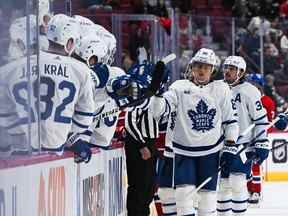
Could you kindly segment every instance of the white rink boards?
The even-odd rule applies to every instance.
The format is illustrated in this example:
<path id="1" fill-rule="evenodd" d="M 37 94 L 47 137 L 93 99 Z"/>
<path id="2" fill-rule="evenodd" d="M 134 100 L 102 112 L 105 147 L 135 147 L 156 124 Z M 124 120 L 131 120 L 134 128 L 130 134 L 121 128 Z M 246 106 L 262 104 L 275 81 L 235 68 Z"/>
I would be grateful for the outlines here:
<path id="1" fill-rule="evenodd" d="M 263 189 L 263 200 L 260 204 L 260 207 L 256 208 L 249 208 L 247 214 L 247 216 L 288 216 L 288 182 L 264 182 Z"/>

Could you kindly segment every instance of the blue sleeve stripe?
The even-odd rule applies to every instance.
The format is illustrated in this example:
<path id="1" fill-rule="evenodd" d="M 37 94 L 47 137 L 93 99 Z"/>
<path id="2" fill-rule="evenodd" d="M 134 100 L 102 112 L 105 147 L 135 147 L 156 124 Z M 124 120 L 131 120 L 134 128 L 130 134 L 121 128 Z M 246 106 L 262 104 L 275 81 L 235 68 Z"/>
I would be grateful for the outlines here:
<path id="1" fill-rule="evenodd" d="M 258 139 L 260 140 L 256 140 L 255 143 L 264 143 L 270 141 L 267 139 Z"/>
<path id="2" fill-rule="evenodd" d="M 0 118 L 5 117 L 9 117 L 15 115 L 17 115 L 17 112 L 13 112 L 9 113 L 0 113 Z"/>
<path id="3" fill-rule="evenodd" d="M 228 124 L 237 123 L 237 120 L 229 120 L 222 122 L 222 124 Z"/>
<path id="4" fill-rule="evenodd" d="M 75 109 L 75 114 L 85 116 L 94 116 L 94 113 L 84 112 L 80 111 L 76 111 Z"/>
<path id="5" fill-rule="evenodd" d="M 84 125 L 80 123 L 73 119 L 72 118 L 72 122 L 77 126 L 81 128 L 83 128 L 87 129 L 89 126 L 90 125 L 86 126 L 88 125 Z"/>
<path id="6" fill-rule="evenodd" d="M 259 126 L 268 125 L 270 124 L 267 122 L 265 123 L 256 123 L 255 126 Z"/>
<path id="7" fill-rule="evenodd" d="M 252 119 L 252 121 L 258 121 L 266 117 L 267 115 L 266 114 L 256 119 Z"/>
<path id="8" fill-rule="evenodd" d="M 86 136 L 90 136 L 94 133 L 92 132 L 93 131 L 87 130 L 79 134 L 88 135 Z"/>
<path id="9" fill-rule="evenodd" d="M 165 146 L 165 151 L 173 153 L 173 150 L 169 147 Z"/>
<path id="10" fill-rule="evenodd" d="M 98 110 L 99 111 L 97 111 L 92 115 L 96 116 L 100 114 L 101 112 L 102 114 L 103 109 L 104 111 L 105 105 L 101 106 Z"/>
<path id="11" fill-rule="evenodd" d="M 22 118 L 16 122 L 4 128 L 8 130 L 16 127 L 21 125 L 28 124 L 29 119 L 27 118 L 29 117 L 26 117 Z"/>

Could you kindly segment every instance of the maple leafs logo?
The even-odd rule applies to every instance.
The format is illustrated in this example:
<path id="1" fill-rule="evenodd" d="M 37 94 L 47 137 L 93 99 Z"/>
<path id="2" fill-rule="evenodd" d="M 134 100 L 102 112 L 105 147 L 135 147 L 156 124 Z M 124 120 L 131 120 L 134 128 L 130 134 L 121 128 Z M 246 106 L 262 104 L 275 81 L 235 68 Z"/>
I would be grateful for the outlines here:
<path id="1" fill-rule="evenodd" d="M 217 109 L 213 108 L 209 110 L 208 111 L 208 107 L 206 103 L 201 99 L 197 105 L 196 107 L 196 111 L 191 109 L 192 110 L 188 110 L 188 115 L 192 121 L 192 129 L 199 131 L 202 131 L 203 134 L 205 131 L 209 131 L 210 129 L 214 128 L 213 123 L 214 118 L 216 114 L 216 110 Z"/>

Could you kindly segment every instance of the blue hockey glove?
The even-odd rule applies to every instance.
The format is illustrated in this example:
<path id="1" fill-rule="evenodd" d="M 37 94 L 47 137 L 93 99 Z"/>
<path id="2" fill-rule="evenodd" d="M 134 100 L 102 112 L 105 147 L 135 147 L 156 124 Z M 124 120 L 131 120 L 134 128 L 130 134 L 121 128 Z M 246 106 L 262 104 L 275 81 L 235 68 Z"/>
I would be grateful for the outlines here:
<path id="1" fill-rule="evenodd" d="M 266 160 L 268 158 L 269 154 L 268 142 L 266 143 L 256 143 L 255 146 L 255 157 L 257 161 L 258 164 L 261 165 L 265 159 Z"/>
<path id="2" fill-rule="evenodd" d="M 92 72 L 91 73 L 92 80 L 93 80 L 95 84 L 95 88 L 101 88 L 105 87 L 108 81 L 109 75 L 109 71 L 108 66 L 102 63 L 97 63 L 91 67 Z"/>
<path id="3" fill-rule="evenodd" d="M 83 162 L 88 163 L 90 160 L 92 156 L 91 145 L 87 142 L 82 139 L 80 134 L 74 134 L 70 136 L 66 142 L 65 146 L 65 150 L 67 150 L 73 152 L 75 156 L 74 155 L 74 160 L 76 163 L 80 163 Z"/>
<path id="4" fill-rule="evenodd" d="M 282 113 L 277 116 L 280 118 L 275 124 L 275 126 L 278 130 L 282 130 L 286 129 L 287 125 L 288 127 L 288 118 L 286 114 Z"/>
<path id="5" fill-rule="evenodd" d="M 237 158 L 238 147 L 239 146 L 234 143 L 225 143 L 224 148 L 223 146 L 222 154 L 220 160 L 220 166 L 223 167 L 224 170 L 229 171 L 233 165 Z"/>

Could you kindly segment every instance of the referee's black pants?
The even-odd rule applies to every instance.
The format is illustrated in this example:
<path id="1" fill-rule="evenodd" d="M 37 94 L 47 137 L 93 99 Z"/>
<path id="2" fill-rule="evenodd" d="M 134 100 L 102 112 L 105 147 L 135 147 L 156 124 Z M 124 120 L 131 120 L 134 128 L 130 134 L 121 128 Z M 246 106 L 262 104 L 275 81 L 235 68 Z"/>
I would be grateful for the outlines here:
<path id="1" fill-rule="evenodd" d="M 156 172 L 156 160 L 155 147 L 154 145 L 155 139 L 149 141 L 149 149 L 152 153 L 152 157 L 146 161 L 142 159 L 139 146 L 140 146 L 139 142 L 127 133 L 125 140 L 126 165 L 127 167 L 128 184 L 127 205 L 128 216 L 148 216 L 150 213 L 149 206 L 152 201 L 154 193 L 155 188 Z"/>

